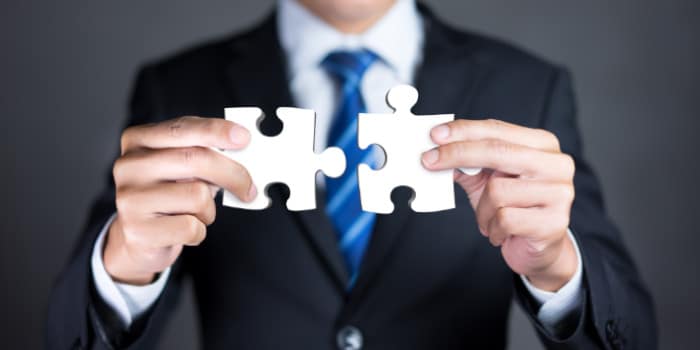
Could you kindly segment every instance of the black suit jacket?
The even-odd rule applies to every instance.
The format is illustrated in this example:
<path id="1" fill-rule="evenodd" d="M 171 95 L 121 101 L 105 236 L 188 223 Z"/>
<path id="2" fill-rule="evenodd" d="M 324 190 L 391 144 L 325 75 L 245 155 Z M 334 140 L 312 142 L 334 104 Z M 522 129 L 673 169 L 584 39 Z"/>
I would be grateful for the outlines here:
<path id="1" fill-rule="evenodd" d="M 619 235 L 605 212 L 599 185 L 588 164 L 584 162 L 569 73 L 504 43 L 449 28 L 423 8 L 426 28 L 425 58 L 416 76 L 420 95 L 415 114 L 451 113 L 474 119 L 493 117 L 521 125 L 550 130 L 559 137 L 563 151 L 575 157 L 577 169 L 575 177 L 576 198 L 570 222 L 583 255 L 585 296 L 582 311 L 563 323 L 563 330 L 545 330 L 536 319 L 537 307 L 502 258 L 499 251 L 478 233 L 473 212 L 462 189 L 455 189 L 457 209 L 429 214 L 413 213 L 406 204 L 408 194 L 400 190 L 395 193 L 396 211 L 390 215 L 379 215 L 356 285 L 348 295 L 345 291 L 347 277 L 331 223 L 321 210 L 291 213 L 284 208 L 284 188 L 271 188 L 272 207 L 263 211 L 248 211 L 219 207 L 217 219 L 202 246 L 184 249 L 158 302 L 129 332 L 115 332 L 114 316 L 94 293 L 89 258 L 97 234 L 115 209 L 112 179 L 92 209 L 89 222 L 70 262 L 56 284 L 51 297 L 48 320 L 48 347 L 54 349 L 110 347 L 152 348 L 174 305 L 184 276 L 192 278 L 199 312 L 203 345 L 209 349 L 335 349 L 338 329 L 350 324 L 363 334 L 365 349 L 497 349 L 506 347 L 507 321 L 512 298 L 516 296 L 547 348 L 655 349 L 656 333 L 652 302 Z M 286 80 L 285 58 L 278 44 L 274 15 L 249 32 L 192 49 L 141 70 L 134 89 L 129 124 L 155 122 L 183 115 L 220 116 L 226 106 L 261 106 L 270 116 L 277 106 L 293 106 Z M 261 128 L 270 133 L 281 127 L 269 117 Z"/>

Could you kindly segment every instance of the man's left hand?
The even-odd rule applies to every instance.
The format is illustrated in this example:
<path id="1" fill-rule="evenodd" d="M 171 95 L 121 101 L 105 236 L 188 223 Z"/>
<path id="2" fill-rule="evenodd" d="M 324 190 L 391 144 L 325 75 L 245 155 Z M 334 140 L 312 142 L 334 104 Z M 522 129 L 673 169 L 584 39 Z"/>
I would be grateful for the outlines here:
<path id="1" fill-rule="evenodd" d="M 545 130 L 528 128 L 496 120 L 457 120 L 435 127 L 431 132 L 431 137 L 438 147 L 423 154 L 423 165 L 430 170 L 469 168 L 485 168 L 479 175 L 469 176 L 455 169 L 455 181 L 465 190 L 474 209 L 481 233 L 488 238 L 492 245 L 501 247 L 501 252 L 507 264 L 514 272 L 524 275 L 535 287 L 552 292 L 557 291 L 571 279 L 578 266 L 577 255 L 573 244 L 567 235 L 571 207 L 575 193 L 573 183 L 575 167 L 572 157 L 561 152 L 557 136 Z"/>

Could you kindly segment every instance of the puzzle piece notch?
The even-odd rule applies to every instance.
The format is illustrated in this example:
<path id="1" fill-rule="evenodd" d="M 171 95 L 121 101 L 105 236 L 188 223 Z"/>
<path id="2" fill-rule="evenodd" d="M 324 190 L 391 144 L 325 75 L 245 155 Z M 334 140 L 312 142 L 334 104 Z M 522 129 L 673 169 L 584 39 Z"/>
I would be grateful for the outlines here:
<path id="1" fill-rule="evenodd" d="M 289 188 L 290 194 L 286 204 L 288 209 L 294 211 L 311 210 L 316 208 L 315 182 L 316 173 L 320 170 L 329 177 L 338 177 L 344 172 L 346 165 L 345 154 L 338 148 L 332 147 L 319 154 L 314 153 L 313 146 L 315 130 L 315 114 L 313 110 L 287 107 L 279 107 L 276 112 L 277 116 L 282 122 L 282 130 L 277 136 L 269 137 L 260 132 L 258 126 L 264 117 L 263 111 L 256 107 L 225 108 L 226 119 L 239 124 L 248 129 L 251 135 L 250 142 L 243 150 L 228 150 L 221 152 L 247 169 L 260 192 L 252 202 L 245 203 L 228 191 L 224 192 L 223 204 L 229 207 L 258 210 L 268 208 L 271 202 L 266 190 L 273 183 L 284 183 Z"/>

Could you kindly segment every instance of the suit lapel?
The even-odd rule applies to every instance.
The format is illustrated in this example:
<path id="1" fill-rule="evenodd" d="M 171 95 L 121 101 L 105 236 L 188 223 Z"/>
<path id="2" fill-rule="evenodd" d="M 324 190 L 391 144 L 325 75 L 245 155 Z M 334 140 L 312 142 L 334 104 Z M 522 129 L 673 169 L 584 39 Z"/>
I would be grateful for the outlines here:
<path id="1" fill-rule="evenodd" d="M 416 86 L 419 91 L 419 99 L 412 111 L 417 115 L 452 113 L 458 114 L 467 111 L 475 89 L 484 70 L 477 62 L 470 57 L 463 42 L 456 43 L 449 40 L 451 30 L 436 20 L 428 10 L 421 6 L 426 33 L 422 64 L 416 75 Z M 394 213 L 387 215 L 379 215 L 368 249 L 363 260 L 358 280 L 350 295 L 350 304 L 357 303 L 363 299 L 363 295 L 382 269 L 396 246 L 399 237 L 412 217 L 419 214 L 414 214 L 405 201 L 409 198 L 410 191 L 406 188 L 399 188 L 394 191 L 393 199 L 403 201 L 396 203 Z"/>
<path id="2" fill-rule="evenodd" d="M 227 78 L 235 103 L 242 106 L 258 106 L 268 115 L 260 125 L 260 130 L 267 135 L 280 133 L 282 125 L 276 118 L 270 118 L 280 106 L 294 106 L 287 82 L 286 60 L 278 41 L 275 14 L 273 14 L 259 27 L 248 33 L 244 39 L 235 41 L 232 47 L 232 58 L 227 68 Z M 338 287 L 343 291 L 348 280 L 348 275 L 337 245 L 335 231 L 322 206 L 315 210 L 299 212 L 289 212 L 301 228 L 316 253 L 325 264 Z M 275 204 L 284 205 L 287 196 L 278 186 L 274 186 L 267 192 Z"/>

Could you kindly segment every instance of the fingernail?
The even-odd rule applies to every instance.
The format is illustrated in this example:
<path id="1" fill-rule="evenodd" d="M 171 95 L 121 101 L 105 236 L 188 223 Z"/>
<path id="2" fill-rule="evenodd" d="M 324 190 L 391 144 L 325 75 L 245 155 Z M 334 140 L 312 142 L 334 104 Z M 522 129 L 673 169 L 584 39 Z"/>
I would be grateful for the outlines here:
<path id="1" fill-rule="evenodd" d="M 432 135 L 434 139 L 439 140 L 445 140 L 449 137 L 450 131 L 449 127 L 443 124 L 443 125 L 436 126 L 436 127 L 432 129 Z"/>
<path id="2" fill-rule="evenodd" d="M 235 124 L 230 131 L 230 137 L 233 144 L 240 146 L 246 145 L 249 142 L 250 136 L 249 132 L 244 128 Z"/>
<path id="3" fill-rule="evenodd" d="M 248 193 L 248 199 L 251 200 L 255 199 L 255 198 L 257 195 L 257 189 L 255 185 L 253 184 L 252 183 Z"/>
<path id="4" fill-rule="evenodd" d="M 431 165 L 438 161 L 439 154 L 437 150 L 438 149 L 434 149 L 424 153 L 422 157 L 424 164 L 429 165 Z"/>

